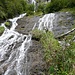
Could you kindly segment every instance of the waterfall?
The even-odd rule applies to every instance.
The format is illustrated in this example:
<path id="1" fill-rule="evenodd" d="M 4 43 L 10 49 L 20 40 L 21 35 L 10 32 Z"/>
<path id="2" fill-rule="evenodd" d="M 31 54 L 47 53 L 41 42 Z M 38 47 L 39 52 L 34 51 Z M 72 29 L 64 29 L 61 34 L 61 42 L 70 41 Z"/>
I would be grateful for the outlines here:
<path id="1" fill-rule="evenodd" d="M 5 25 L 5 23 L 0 24 L 5 27 L 5 30 L 3 34 L 2 35 L 1 37 L 0 35 L 0 75 L 27 75 L 28 66 L 27 65 L 27 51 L 31 45 L 31 36 L 32 38 L 31 34 L 27 35 L 24 35 L 19 33 L 15 31 L 16 26 L 18 25 L 16 21 L 21 18 L 22 18 L 27 14 L 23 14 L 18 17 L 12 19 L 8 19 L 12 22 L 12 26 L 9 30 Z"/>
<path id="2" fill-rule="evenodd" d="M 47 30 L 52 31 L 53 27 L 53 22 L 55 18 L 55 13 L 49 13 L 51 14 L 46 14 L 41 18 L 39 20 L 37 25 L 35 24 L 36 25 L 35 28 L 37 26 L 39 30 Z"/>

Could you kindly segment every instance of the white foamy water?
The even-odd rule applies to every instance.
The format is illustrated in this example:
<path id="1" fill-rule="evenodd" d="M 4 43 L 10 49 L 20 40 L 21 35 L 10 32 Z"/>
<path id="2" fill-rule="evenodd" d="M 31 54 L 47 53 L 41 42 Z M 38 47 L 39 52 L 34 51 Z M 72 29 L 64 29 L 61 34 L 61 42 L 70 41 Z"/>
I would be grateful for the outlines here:
<path id="1" fill-rule="evenodd" d="M 51 14 L 46 14 L 41 18 L 39 19 L 38 24 L 39 24 L 38 27 L 39 30 L 47 30 L 52 31 L 53 27 L 53 22 L 55 18 L 55 14 L 53 13 L 49 13 Z"/>
<path id="2" fill-rule="evenodd" d="M 31 2 L 35 4 L 37 2 L 35 0 L 31 0 L 33 1 Z"/>
<path id="3" fill-rule="evenodd" d="M 26 55 L 27 51 L 31 45 L 31 37 L 33 37 L 29 34 L 30 35 L 24 35 L 19 33 L 15 31 L 16 26 L 18 25 L 16 21 L 21 18 L 22 18 L 27 14 L 23 14 L 18 17 L 12 18 L 14 19 L 9 19 L 12 23 L 12 25 L 10 29 L 9 29 L 4 25 L 5 23 L 0 24 L 5 27 L 5 30 L 3 34 L 2 35 L 1 37 L 0 35 L 0 75 L 27 75 L 27 53 Z"/>

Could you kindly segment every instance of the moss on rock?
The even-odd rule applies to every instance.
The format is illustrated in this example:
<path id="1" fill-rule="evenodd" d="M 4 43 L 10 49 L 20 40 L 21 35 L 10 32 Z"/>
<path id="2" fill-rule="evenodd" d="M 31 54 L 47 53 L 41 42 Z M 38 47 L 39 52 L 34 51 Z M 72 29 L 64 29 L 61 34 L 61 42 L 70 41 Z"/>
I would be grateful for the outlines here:
<path id="1" fill-rule="evenodd" d="M 11 27 L 12 23 L 10 21 L 6 21 L 5 24 L 6 27 L 9 28 Z"/>
<path id="2" fill-rule="evenodd" d="M 43 36 L 42 35 L 44 32 L 37 29 L 33 29 L 35 30 L 32 30 L 31 35 L 32 33 L 32 39 L 39 40 L 41 40 L 39 39 Z"/>

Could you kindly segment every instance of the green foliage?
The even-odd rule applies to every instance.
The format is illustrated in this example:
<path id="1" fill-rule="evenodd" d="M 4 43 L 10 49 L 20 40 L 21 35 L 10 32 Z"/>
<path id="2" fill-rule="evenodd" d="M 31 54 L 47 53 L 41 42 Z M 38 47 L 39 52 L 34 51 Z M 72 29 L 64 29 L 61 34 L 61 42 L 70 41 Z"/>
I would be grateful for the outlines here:
<path id="1" fill-rule="evenodd" d="M 5 22 L 5 26 L 8 27 L 10 26 L 10 23 L 9 22 Z"/>
<path id="2" fill-rule="evenodd" d="M 25 0 L 10 0 L 12 1 L 8 0 L 2 0 L 4 1 L 0 0 L 0 18 L 4 19 L 9 18 L 11 18 L 19 14 L 26 12 L 26 6 L 27 4 Z"/>
<path id="3" fill-rule="evenodd" d="M 6 14 L 4 8 L 3 9 L 3 5 L 0 1 L 0 18 L 6 18 Z"/>
<path id="4" fill-rule="evenodd" d="M 47 68 L 46 73 L 48 75 L 74 75 L 73 69 L 73 65 L 75 62 L 75 58 L 74 60 L 75 56 L 75 50 L 74 46 L 75 48 L 75 43 L 72 43 L 71 46 L 67 47 L 66 48 L 64 51 L 58 42 L 54 37 L 52 33 L 53 32 L 45 32 L 45 33 L 36 29 L 34 31 L 33 29 L 32 35 L 33 33 L 33 37 L 37 39 L 38 38 L 43 46 L 44 48 L 44 58 L 47 64 Z"/>
<path id="5" fill-rule="evenodd" d="M 31 34 L 32 32 L 32 38 L 36 40 L 40 40 L 42 36 L 43 33 L 44 35 L 43 31 L 37 30 L 39 29 L 36 29 L 32 30 Z"/>
<path id="6" fill-rule="evenodd" d="M 0 26 L 0 34 L 1 36 L 4 31 L 6 29 L 2 26 Z"/>
<path id="7" fill-rule="evenodd" d="M 46 5 L 45 12 L 48 13 L 59 11 L 61 8 L 62 10 L 62 2 L 61 4 L 60 0 L 56 0 L 52 2 L 51 2 Z"/>
<path id="8" fill-rule="evenodd" d="M 41 12 L 39 11 L 43 12 L 44 15 L 45 11 L 44 13 L 45 4 L 44 3 L 40 3 L 37 8 L 37 12 Z"/>
<path id="9" fill-rule="evenodd" d="M 51 2 L 46 5 L 45 12 L 48 13 L 52 12 L 56 12 L 64 8 L 71 8 L 75 7 L 75 1 L 73 0 L 52 0 L 52 2 Z"/>
<path id="10" fill-rule="evenodd" d="M 34 13 L 34 5 L 32 4 L 27 4 L 26 9 L 27 15 L 33 15 Z"/>
<path id="11" fill-rule="evenodd" d="M 61 10 L 59 11 L 62 12 L 69 12 L 74 15 L 75 15 L 75 7 L 71 8 L 64 8 Z"/>
<path id="12" fill-rule="evenodd" d="M 1 18 L 4 19 L 2 18 L 6 19 L 6 13 L 0 9 L 0 18 Z"/>
<path id="13" fill-rule="evenodd" d="M 5 22 L 5 25 L 8 26 L 11 24 L 9 22 Z"/>

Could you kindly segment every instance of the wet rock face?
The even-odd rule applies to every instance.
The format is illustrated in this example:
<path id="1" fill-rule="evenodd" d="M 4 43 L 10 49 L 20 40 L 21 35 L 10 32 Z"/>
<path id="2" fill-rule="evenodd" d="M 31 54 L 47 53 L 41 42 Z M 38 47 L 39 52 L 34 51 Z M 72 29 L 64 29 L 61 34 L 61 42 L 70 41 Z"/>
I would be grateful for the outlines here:
<path id="1" fill-rule="evenodd" d="M 37 21 L 38 21 L 40 17 L 35 16 L 33 17 L 27 17 L 25 16 L 24 18 L 17 21 L 18 22 L 18 26 L 16 27 L 16 31 L 18 31 L 20 33 L 25 34 L 29 34 L 30 31 L 32 31 L 32 27 L 33 28 L 35 23 L 37 23 Z"/>
<path id="2" fill-rule="evenodd" d="M 58 36 L 67 32 L 73 28 L 75 27 L 74 22 L 75 24 L 75 16 L 67 12 L 63 12 L 59 13 L 60 12 L 56 13 L 55 14 L 55 18 L 53 24 L 53 31 L 55 36 Z"/>
<path id="3" fill-rule="evenodd" d="M 39 41 L 32 40 L 32 44 L 33 44 L 28 51 L 28 55 L 30 58 L 30 62 L 31 64 L 29 70 L 29 74 L 27 75 L 43 75 L 41 74 L 45 71 L 46 67 L 46 64 L 43 58 L 44 58 L 43 54 L 43 50 L 42 46 Z"/>

